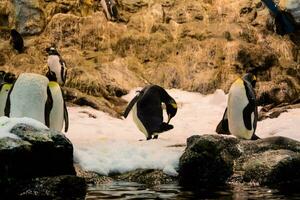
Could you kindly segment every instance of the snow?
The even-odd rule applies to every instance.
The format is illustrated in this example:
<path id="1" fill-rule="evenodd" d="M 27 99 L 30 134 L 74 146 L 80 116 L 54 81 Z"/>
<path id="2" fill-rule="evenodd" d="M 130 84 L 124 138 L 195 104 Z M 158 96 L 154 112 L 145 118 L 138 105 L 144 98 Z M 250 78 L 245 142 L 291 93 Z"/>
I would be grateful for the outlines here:
<path id="1" fill-rule="evenodd" d="M 167 91 L 178 103 L 178 111 L 176 116 L 170 122 L 175 128 L 159 135 L 159 139 L 146 141 L 143 133 L 138 130 L 130 115 L 125 119 L 118 119 L 111 117 L 107 114 L 87 107 L 69 107 L 70 125 L 69 132 L 65 134 L 73 143 L 75 150 L 75 161 L 79 163 L 85 170 L 97 172 L 104 175 L 112 173 L 121 173 L 140 168 L 145 169 L 162 169 L 165 173 L 176 176 L 180 157 L 184 150 L 187 137 L 197 134 L 216 134 L 215 129 L 222 117 L 227 103 L 227 97 L 222 90 L 217 90 L 214 94 L 205 96 L 198 93 L 187 92 L 175 89 L 172 89 Z M 256 134 L 262 138 L 272 136 L 286 136 L 300 141 L 300 109 L 294 109 L 282 114 L 277 119 L 267 119 L 261 122 L 258 122 Z M 135 96 L 135 91 L 142 88 L 136 88 L 123 98 L 129 101 Z M 97 118 L 90 118 L 88 113 L 94 114 Z"/>
<path id="2" fill-rule="evenodd" d="M 10 132 L 12 128 L 16 125 L 21 123 L 30 125 L 31 126 L 36 128 L 37 129 L 48 129 L 45 125 L 40 122 L 33 119 L 24 117 L 25 118 L 10 118 L 3 116 L 1 117 L 0 118 L 0 138 L 8 137 L 16 139 L 19 139 L 19 137 L 11 133 Z"/>

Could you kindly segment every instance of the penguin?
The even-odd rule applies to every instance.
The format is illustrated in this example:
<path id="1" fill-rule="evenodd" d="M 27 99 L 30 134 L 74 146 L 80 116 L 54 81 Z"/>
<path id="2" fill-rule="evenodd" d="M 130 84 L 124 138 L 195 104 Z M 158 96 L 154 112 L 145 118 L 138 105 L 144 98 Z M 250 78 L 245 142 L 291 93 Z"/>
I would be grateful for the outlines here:
<path id="1" fill-rule="evenodd" d="M 21 35 L 17 30 L 13 29 L 12 29 L 10 33 L 11 37 L 11 42 L 14 49 L 18 51 L 18 53 L 22 53 L 24 50 L 24 43 L 23 39 Z"/>
<path id="2" fill-rule="evenodd" d="M 177 111 L 177 105 L 175 100 L 161 87 L 157 85 L 151 85 L 143 88 L 131 101 L 128 105 L 123 114 L 124 117 L 126 118 L 131 110 L 133 111 L 132 115 L 133 119 L 139 130 L 145 134 L 147 140 L 154 139 L 158 139 L 158 134 L 170 130 L 174 126 L 169 124 L 170 120 L 176 115 Z M 167 122 L 163 122 L 163 114 L 162 103 L 166 104 L 166 110 L 168 117 Z"/>
<path id="3" fill-rule="evenodd" d="M 2 81 L 0 84 L 0 116 L 4 116 L 4 111 L 8 94 L 15 80 L 16 79 L 14 74 L 8 72 L 8 73 L 3 72 L 5 71 L 1 71 L 0 74 L 1 74 L 0 76 L 3 76 Z"/>
<path id="4" fill-rule="evenodd" d="M 55 75 L 55 81 L 59 83 L 60 85 L 64 85 L 66 80 L 67 72 L 66 64 L 65 62 L 60 55 L 55 47 L 47 47 L 46 50 L 48 54 L 47 65 L 48 63 L 48 71 L 46 75 L 47 77 L 50 73 L 54 73 Z"/>
<path id="5" fill-rule="evenodd" d="M 6 73 L 5 71 L 1 70 L 0 71 L 0 86 L 4 81 L 4 77 Z"/>
<path id="6" fill-rule="evenodd" d="M 279 9 L 277 5 L 275 4 L 273 0 L 261 0 L 268 8 L 274 16 L 275 17 L 276 33 L 280 35 L 283 35 L 292 33 L 296 31 L 296 23 L 292 15 L 285 11 Z"/>
<path id="7" fill-rule="evenodd" d="M 257 124 L 258 113 L 256 104 L 256 100 L 254 88 L 256 83 L 256 77 L 251 73 L 247 73 L 243 78 L 239 78 L 231 85 L 228 96 L 228 100 L 227 107 L 224 113 L 223 118 L 217 127 L 216 132 L 220 134 L 230 134 L 234 135 L 239 138 L 255 140 L 260 138 L 255 135 L 256 128 Z"/>
<path id="8" fill-rule="evenodd" d="M 115 0 L 102 0 L 100 1 L 102 6 L 104 10 L 105 15 L 107 19 L 107 20 L 111 21 L 115 21 L 119 20 L 118 10 L 117 9 Z"/>
<path id="9" fill-rule="evenodd" d="M 4 111 L 5 111 L 5 116 L 10 117 L 27 117 L 32 118 L 41 122 L 51 129 L 58 131 L 61 131 L 63 127 L 63 122 L 65 122 L 65 132 L 69 131 L 68 130 L 68 116 L 61 89 L 58 83 L 53 81 L 49 81 L 47 77 L 37 74 L 29 73 L 22 73 L 17 79 L 12 86 L 8 95 Z"/>

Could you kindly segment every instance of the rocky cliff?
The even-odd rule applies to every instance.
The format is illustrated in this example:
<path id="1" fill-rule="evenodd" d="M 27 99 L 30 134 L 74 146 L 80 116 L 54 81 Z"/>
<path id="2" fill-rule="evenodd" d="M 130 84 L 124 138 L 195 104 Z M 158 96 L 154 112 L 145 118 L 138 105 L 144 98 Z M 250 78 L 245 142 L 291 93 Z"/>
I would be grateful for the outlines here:
<path id="1" fill-rule="evenodd" d="M 66 85 L 69 96 L 69 101 L 79 104 L 91 104 L 96 108 L 104 110 L 116 116 L 120 113 L 126 103 L 118 98 L 132 88 L 150 83 L 158 84 L 168 88 L 174 87 L 190 91 L 196 91 L 205 94 L 212 93 L 218 88 L 228 91 L 231 83 L 248 70 L 255 70 L 258 74 L 257 94 L 261 104 L 292 102 L 299 99 L 300 83 L 300 50 L 299 33 L 287 36 L 279 36 L 274 31 L 274 23 L 267 8 L 258 0 L 183 0 L 118 0 L 117 5 L 122 22 L 111 22 L 106 20 L 100 1 L 82 0 L 2 0 L 0 4 L 0 68 L 17 73 L 29 72 L 45 73 L 47 56 L 44 48 L 53 45 L 57 46 L 61 54 L 66 61 L 69 73 Z M 12 50 L 8 40 L 10 36 L 6 28 L 15 28 L 24 36 L 26 49 L 24 53 L 20 54 Z"/>

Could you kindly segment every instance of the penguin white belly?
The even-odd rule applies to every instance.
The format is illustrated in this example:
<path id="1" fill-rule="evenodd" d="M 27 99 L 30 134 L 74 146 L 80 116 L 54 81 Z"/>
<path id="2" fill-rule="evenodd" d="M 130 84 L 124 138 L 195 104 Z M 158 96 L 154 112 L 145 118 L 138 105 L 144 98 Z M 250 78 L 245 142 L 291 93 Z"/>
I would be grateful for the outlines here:
<path id="1" fill-rule="evenodd" d="M 54 130 L 61 131 L 63 127 L 64 121 L 64 102 L 61 90 L 59 85 L 55 82 L 49 82 L 49 84 L 48 84 L 52 97 L 53 101 L 53 105 L 51 110 L 50 113 L 50 123 L 49 128 Z"/>
<path id="2" fill-rule="evenodd" d="M 243 81 L 244 80 L 238 79 L 237 81 L 233 83 L 230 89 L 228 97 L 228 103 L 227 107 L 228 111 L 227 113 L 229 128 L 230 133 L 240 138 L 251 139 L 253 132 L 253 127 L 252 130 L 248 130 L 245 126 L 243 116 L 243 112 L 244 108 L 248 105 L 249 101 L 247 97 L 245 87 Z M 254 118 L 253 114 L 251 117 L 253 122 Z"/>
<path id="3" fill-rule="evenodd" d="M 63 82 L 61 76 L 61 69 L 62 71 L 61 67 L 62 67 L 61 65 L 59 56 L 55 55 L 49 55 L 48 58 L 47 63 L 50 68 L 50 70 L 54 72 L 56 76 L 57 80 L 57 82 L 61 83 Z"/>
<path id="4" fill-rule="evenodd" d="M 145 135 L 147 139 L 149 135 L 146 129 L 143 124 L 139 119 L 137 115 L 137 103 L 135 103 L 135 105 L 133 107 L 132 112 L 133 110 L 132 114 L 133 120 L 137 126 L 139 130 L 145 134 Z"/>
<path id="5" fill-rule="evenodd" d="M 28 73 L 23 73 L 25 74 L 21 74 L 15 83 L 10 96 L 10 117 L 29 117 L 37 120 L 45 124 L 45 119 L 44 115 L 45 109 L 45 104 L 47 100 L 47 86 L 49 82 L 47 78 L 41 75 Z"/>
<path id="6" fill-rule="evenodd" d="M 10 90 L 12 86 L 12 84 L 4 84 L 0 92 L 0 117 L 5 115 L 4 111 L 6 104 L 7 97 Z"/>

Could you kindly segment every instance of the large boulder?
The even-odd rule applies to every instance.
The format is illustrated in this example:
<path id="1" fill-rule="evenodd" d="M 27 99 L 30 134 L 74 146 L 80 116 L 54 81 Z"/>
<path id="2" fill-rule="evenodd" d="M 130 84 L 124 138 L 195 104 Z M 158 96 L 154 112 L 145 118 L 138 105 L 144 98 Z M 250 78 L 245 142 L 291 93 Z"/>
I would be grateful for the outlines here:
<path id="1" fill-rule="evenodd" d="M 27 118 L 14 118 L 0 117 L 0 191 L 1 195 L 10 198 L 15 198 L 54 199 L 59 199 L 63 197 L 69 197 L 73 196 L 80 197 L 85 196 L 86 184 L 84 179 L 76 176 L 75 169 L 73 165 L 73 144 L 61 133 L 56 131 L 50 130 L 40 122 Z"/>
<path id="2" fill-rule="evenodd" d="M 300 181 L 300 175 L 299 171 L 300 163 L 300 142 L 288 138 L 280 137 L 272 137 L 253 141 L 236 139 L 231 136 L 213 135 L 205 135 L 203 136 L 193 136 L 187 139 L 187 147 L 184 153 L 180 159 L 179 170 L 179 180 L 182 185 L 189 186 L 213 186 L 219 184 L 225 184 L 229 182 L 248 182 L 277 187 L 289 185 L 289 186 L 298 185 Z"/>
<path id="3" fill-rule="evenodd" d="M 45 19 L 45 15 L 41 8 L 41 6 L 38 0 L 14 0 L 14 2 L 16 13 L 16 25 L 17 29 L 21 34 L 32 35 L 38 34 L 42 32 L 43 31 L 46 24 Z"/>

